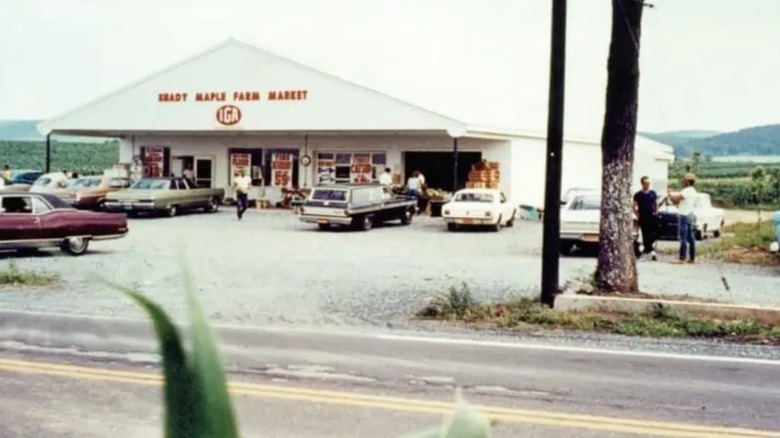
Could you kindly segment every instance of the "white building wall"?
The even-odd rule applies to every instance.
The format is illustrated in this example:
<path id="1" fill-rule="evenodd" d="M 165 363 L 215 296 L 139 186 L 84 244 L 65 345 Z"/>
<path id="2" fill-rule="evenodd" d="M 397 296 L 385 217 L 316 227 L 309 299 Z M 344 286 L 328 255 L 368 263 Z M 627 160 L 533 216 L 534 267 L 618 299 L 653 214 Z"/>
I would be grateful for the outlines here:
<path id="1" fill-rule="evenodd" d="M 540 208 L 544 207 L 544 192 L 546 172 L 546 139 L 516 139 L 512 143 L 511 161 L 513 165 L 512 187 L 513 201 Z M 578 142 L 566 141 L 564 145 L 562 169 L 562 184 L 561 197 L 571 188 L 591 188 L 597 190 L 601 190 L 601 145 Z M 644 175 L 650 176 L 655 191 L 660 194 L 666 192 L 668 173 L 668 159 L 659 156 L 658 152 L 644 148 L 635 149 L 634 172 L 632 179 L 632 192 L 639 189 L 639 178 Z"/>

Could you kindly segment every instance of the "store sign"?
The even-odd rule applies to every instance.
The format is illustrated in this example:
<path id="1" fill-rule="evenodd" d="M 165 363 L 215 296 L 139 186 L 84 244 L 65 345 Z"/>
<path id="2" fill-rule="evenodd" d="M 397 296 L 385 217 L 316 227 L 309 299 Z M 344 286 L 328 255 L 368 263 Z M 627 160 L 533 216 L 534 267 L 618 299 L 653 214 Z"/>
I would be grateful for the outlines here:
<path id="1" fill-rule="evenodd" d="M 225 105 L 217 109 L 216 116 L 216 120 L 221 124 L 227 126 L 231 126 L 235 125 L 240 122 L 242 115 L 241 110 L 237 107 L 233 105 Z"/>
<path id="2" fill-rule="evenodd" d="M 354 154 L 352 157 L 352 161 L 350 169 L 350 182 L 359 184 L 371 182 L 373 166 L 372 166 L 370 154 Z"/>
<path id="3" fill-rule="evenodd" d="M 171 91 L 161 92 L 157 94 L 157 101 L 161 103 L 207 102 L 248 102 L 265 100 L 272 101 L 296 101 L 307 100 L 309 90 L 301 89 L 296 90 L 272 90 L 264 92 L 257 90 L 242 90 L 229 92 L 225 91 L 210 91 L 206 92 L 202 91 L 193 92 Z"/>
<path id="4" fill-rule="evenodd" d="M 331 184 L 335 182 L 335 176 L 336 164 L 334 159 L 326 159 L 318 158 L 316 166 L 317 168 L 317 180 L 319 184 Z"/>
<path id="5" fill-rule="evenodd" d="M 281 187 L 292 188 L 292 183 L 293 159 L 293 155 L 289 153 L 273 153 L 271 160 L 271 185 L 275 187 Z"/>
<path id="6" fill-rule="evenodd" d="M 250 175 L 251 163 L 251 154 L 243 153 L 231 153 L 230 157 L 231 169 L 231 187 L 234 178 L 239 175 L 241 175 L 241 171 L 245 171 L 246 175 Z"/>
<path id="7" fill-rule="evenodd" d="M 148 177 L 161 177 L 163 173 L 164 161 L 164 148 L 160 146 L 145 146 L 143 159 L 144 175 Z"/>

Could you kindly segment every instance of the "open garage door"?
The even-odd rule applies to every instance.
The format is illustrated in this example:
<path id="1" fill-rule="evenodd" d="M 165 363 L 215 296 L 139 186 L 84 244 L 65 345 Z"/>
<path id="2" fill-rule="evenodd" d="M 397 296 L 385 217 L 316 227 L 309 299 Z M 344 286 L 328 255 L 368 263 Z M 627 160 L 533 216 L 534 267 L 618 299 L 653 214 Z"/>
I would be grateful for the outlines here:
<path id="1" fill-rule="evenodd" d="M 419 170 L 425 176 L 428 187 L 442 189 L 449 191 L 459 189 L 464 187 L 470 170 L 472 165 L 482 161 L 482 152 L 458 152 L 458 188 L 453 188 L 453 152 L 404 152 L 404 171 L 405 175 L 403 183 L 408 179 L 415 170 Z"/>

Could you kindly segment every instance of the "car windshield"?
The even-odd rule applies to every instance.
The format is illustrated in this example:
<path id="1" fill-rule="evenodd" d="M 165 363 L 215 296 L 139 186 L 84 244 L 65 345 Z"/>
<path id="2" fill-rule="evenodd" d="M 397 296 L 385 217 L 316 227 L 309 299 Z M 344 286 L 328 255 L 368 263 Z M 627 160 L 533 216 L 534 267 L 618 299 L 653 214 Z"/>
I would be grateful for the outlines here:
<path id="1" fill-rule="evenodd" d="M 101 183 L 101 179 L 97 178 L 80 178 L 75 180 L 70 181 L 68 185 L 69 188 L 84 188 L 99 187 Z"/>
<path id="2" fill-rule="evenodd" d="M 490 193 L 476 192 L 463 192 L 456 194 L 454 201 L 457 202 L 480 202 L 489 203 L 494 201 L 494 195 Z"/>
<path id="3" fill-rule="evenodd" d="M 600 197 L 596 195 L 582 195 L 574 198 L 571 205 L 570 210 L 599 210 L 601 206 Z"/>
<path id="4" fill-rule="evenodd" d="M 318 189 L 313 192 L 312 197 L 313 200 L 339 201 L 347 201 L 347 190 Z"/>
<path id="5" fill-rule="evenodd" d="M 166 179 L 143 179 L 138 181 L 131 186 L 131 189 L 138 190 L 160 190 L 169 189 L 170 181 Z"/>
<path id="6" fill-rule="evenodd" d="M 33 185 L 36 186 L 48 186 L 51 182 L 52 181 L 50 178 L 46 177 L 42 178 L 40 178 L 35 181 Z"/>

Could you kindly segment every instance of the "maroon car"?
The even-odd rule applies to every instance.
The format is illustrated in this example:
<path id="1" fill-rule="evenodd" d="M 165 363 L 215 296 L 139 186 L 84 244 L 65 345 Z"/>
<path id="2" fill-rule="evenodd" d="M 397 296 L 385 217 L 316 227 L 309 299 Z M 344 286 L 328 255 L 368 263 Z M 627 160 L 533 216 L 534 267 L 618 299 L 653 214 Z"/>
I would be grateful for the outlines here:
<path id="1" fill-rule="evenodd" d="M 19 250 L 49 248 L 59 248 L 72 255 L 80 255 L 86 252 L 90 241 L 115 239 L 123 237 L 128 233 L 126 214 L 102 213 L 76 210 L 55 195 L 8 191 L 0 191 L 0 250 Z"/>

